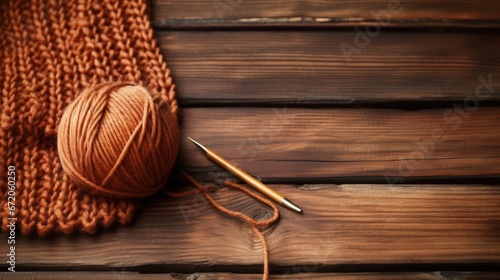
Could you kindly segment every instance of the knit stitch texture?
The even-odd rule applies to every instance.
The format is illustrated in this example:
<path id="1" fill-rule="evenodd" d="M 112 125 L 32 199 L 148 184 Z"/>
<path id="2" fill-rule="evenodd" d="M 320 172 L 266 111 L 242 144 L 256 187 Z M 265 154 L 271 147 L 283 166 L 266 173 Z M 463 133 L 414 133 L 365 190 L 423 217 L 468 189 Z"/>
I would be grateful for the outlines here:
<path id="1" fill-rule="evenodd" d="M 137 205 L 136 200 L 114 199 L 88 193 L 74 185 L 63 171 L 57 151 L 57 131 L 60 120 L 66 106 L 86 88 L 93 84 L 108 81 L 127 81 L 145 86 L 153 93 L 166 100 L 175 116 L 178 108 L 169 70 L 161 55 L 154 38 L 145 0 L 8 0 L 0 2 L 0 97 L 1 101 L 0 160 L 0 215 L 2 231 L 6 232 L 10 214 L 7 208 L 7 172 L 9 165 L 16 168 L 16 210 L 17 224 L 22 234 L 36 234 L 44 236 L 57 232 L 68 234 L 75 232 L 95 233 L 99 228 L 107 228 L 114 224 L 126 224 L 131 221 Z"/>

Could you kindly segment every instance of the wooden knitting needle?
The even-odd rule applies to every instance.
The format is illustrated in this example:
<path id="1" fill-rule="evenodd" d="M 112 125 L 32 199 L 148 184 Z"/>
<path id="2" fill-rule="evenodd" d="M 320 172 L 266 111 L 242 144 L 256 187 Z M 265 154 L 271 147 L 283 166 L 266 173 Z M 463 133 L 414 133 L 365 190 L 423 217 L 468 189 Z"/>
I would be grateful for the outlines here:
<path id="1" fill-rule="evenodd" d="M 204 151 L 207 157 L 214 162 L 236 176 L 251 186 L 259 191 L 263 194 L 277 202 L 283 206 L 298 213 L 303 214 L 302 209 L 280 194 L 272 189 L 268 186 L 262 183 L 247 173 L 236 166 L 213 151 L 207 148 L 196 141 L 189 137 L 187 138 L 196 145 L 200 150 Z"/>

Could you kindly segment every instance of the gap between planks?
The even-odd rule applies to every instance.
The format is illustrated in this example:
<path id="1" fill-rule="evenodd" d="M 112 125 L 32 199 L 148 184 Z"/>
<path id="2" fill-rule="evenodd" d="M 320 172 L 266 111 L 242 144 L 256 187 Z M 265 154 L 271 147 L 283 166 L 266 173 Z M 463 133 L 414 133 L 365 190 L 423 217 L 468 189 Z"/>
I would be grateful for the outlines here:
<path id="1" fill-rule="evenodd" d="M 59 280 L 86 280 L 90 279 L 97 280 L 107 280 L 111 279 L 122 280 L 137 280 L 141 279 L 160 280 L 230 280 L 239 279 L 243 280 L 258 279 L 262 275 L 254 274 L 211 273 L 204 273 L 182 274 L 175 273 L 163 274 L 142 274 L 117 270 L 110 272 L 18 272 L 14 274 L 3 275 L 2 279 L 9 280 L 40 280 L 44 279 Z M 476 272 L 445 272 L 419 272 L 397 273 L 354 273 L 350 274 L 334 273 L 291 273 L 283 275 L 271 275 L 270 279 L 317 279 L 324 280 L 328 279 L 343 280 L 405 280 L 409 279 L 416 280 L 445 280 L 449 279 L 460 280 L 495 280 L 500 277 L 500 273 Z"/>

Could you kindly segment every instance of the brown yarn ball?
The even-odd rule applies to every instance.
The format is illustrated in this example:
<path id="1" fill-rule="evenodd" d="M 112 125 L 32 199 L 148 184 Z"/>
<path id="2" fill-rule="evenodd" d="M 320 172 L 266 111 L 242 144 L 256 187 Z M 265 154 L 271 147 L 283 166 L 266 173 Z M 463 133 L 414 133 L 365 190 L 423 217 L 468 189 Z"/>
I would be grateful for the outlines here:
<path id="1" fill-rule="evenodd" d="M 152 97 L 148 90 L 141 86 L 129 83 L 119 82 L 110 82 L 94 86 L 82 92 L 66 109 L 62 117 L 58 130 L 58 151 L 63 168 L 66 173 L 76 185 L 89 189 L 93 192 L 115 197 L 134 198 L 146 197 L 158 191 L 167 180 L 178 153 L 180 131 L 176 116 L 171 112 L 167 103 L 162 99 Z"/>

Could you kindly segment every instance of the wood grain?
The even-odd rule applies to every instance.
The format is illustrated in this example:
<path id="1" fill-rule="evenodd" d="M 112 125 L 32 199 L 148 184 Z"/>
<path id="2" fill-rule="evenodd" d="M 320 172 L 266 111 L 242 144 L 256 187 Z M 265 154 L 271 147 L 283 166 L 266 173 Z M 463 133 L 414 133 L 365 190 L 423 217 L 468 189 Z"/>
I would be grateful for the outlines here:
<path id="1" fill-rule="evenodd" d="M 257 31 L 237 32 L 214 32 L 157 32 L 162 51 L 172 71 L 182 106 L 208 106 L 216 104 L 224 104 L 236 106 L 248 105 L 295 104 L 312 104 L 316 105 L 391 102 L 462 101 L 469 96 L 474 96 L 477 86 L 482 91 L 486 90 L 477 77 L 482 76 L 492 92 L 482 102 L 500 101 L 500 36 L 495 33 L 439 33 L 417 32 L 413 33 L 393 32 L 382 32 L 352 54 L 347 50 L 345 55 L 340 46 L 345 43 L 355 48 L 356 32 L 347 31 L 327 32 L 282 31 L 264 32 Z"/>
<path id="2" fill-rule="evenodd" d="M 312 109 L 284 108 L 189 108 L 182 111 L 183 132 L 180 157 L 183 166 L 195 172 L 215 171 L 214 166 L 186 137 L 191 137 L 238 165 L 243 169 L 270 182 L 308 182 L 315 180 L 334 182 L 363 182 L 400 183 L 414 179 L 448 179 L 468 177 L 500 177 L 500 115 L 497 107 L 483 107 L 462 117 L 457 113 L 446 114 L 448 109 L 410 111 L 371 109 Z"/>
<path id="3" fill-rule="evenodd" d="M 496 186 L 466 185 L 405 185 L 398 187 L 383 185 L 271 185 L 277 190 L 304 208 L 304 216 L 282 209 L 279 224 L 263 231 L 269 241 L 272 271 L 278 274 L 292 270 L 297 273 L 340 271 L 419 269 L 445 270 L 491 269 L 500 264 L 500 188 Z M 81 270 L 100 270 L 121 269 L 148 272 L 175 272 L 184 273 L 204 272 L 260 273 L 262 261 L 261 246 L 249 227 L 217 212 L 199 195 L 185 199 L 172 199 L 158 196 L 147 201 L 135 224 L 104 232 L 97 236 L 64 236 L 48 239 L 18 237 L 16 241 L 16 253 L 19 257 L 18 266 L 26 270 L 64 270 L 77 268 Z M 220 188 L 214 192 L 215 199 L 228 207 L 242 211 L 255 218 L 271 215 L 270 210 L 232 189 Z"/>
<path id="4" fill-rule="evenodd" d="M 164 274 L 144 274 L 122 271 L 115 271 L 111 272 L 19 272 L 2 275 L 2 279 L 9 280 L 86 280 L 90 279 L 97 280 L 108 280 L 112 279 L 119 280 L 136 280 L 140 279 L 163 280 L 232 280 L 236 279 L 247 280 L 259 279 L 260 275 L 256 274 L 207 273 L 179 274 L 174 273 Z M 417 280 L 442 280 L 446 279 L 463 280 L 495 280 L 500 277 L 500 273 L 476 272 L 433 272 L 425 273 L 420 273 L 305 273 L 278 275 L 271 275 L 271 279 L 315 279 L 362 280 L 404 280 L 408 279 Z"/>
<path id="5" fill-rule="evenodd" d="M 382 0 L 348 1 L 344 0 L 326 1 L 318 1 L 292 0 L 288 1 L 242 0 L 215 1 L 211 0 L 192 0 L 188 1 L 174 0 L 153 0 L 154 9 L 153 20 L 156 27 L 169 28 L 236 26 L 311 26 L 315 27 L 328 26 L 328 27 L 362 25 L 380 22 L 391 26 L 416 27 L 436 26 L 469 27 L 498 27 L 500 23 L 500 16 L 498 12 L 500 6 L 499 2 L 482 0 L 471 2 L 452 0 L 433 1 L 429 0 L 399 0 L 390 1 Z"/>

